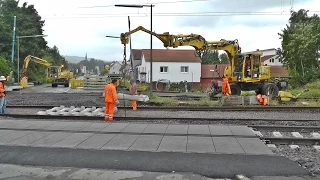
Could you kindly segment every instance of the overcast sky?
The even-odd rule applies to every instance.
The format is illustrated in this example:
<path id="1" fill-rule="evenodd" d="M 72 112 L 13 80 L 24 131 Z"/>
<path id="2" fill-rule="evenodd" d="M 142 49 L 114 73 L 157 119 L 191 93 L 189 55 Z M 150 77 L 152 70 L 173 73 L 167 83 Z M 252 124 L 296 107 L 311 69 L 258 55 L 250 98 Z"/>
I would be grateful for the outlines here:
<path id="1" fill-rule="evenodd" d="M 131 30 L 141 25 L 150 30 L 150 8 L 136 9 L 138 8 L 126 8 L 114 7 L 114 4 L 136 4 L 155 3 L 153 10 L 153 31 L 157 33 L 170 32 L 170 34 L 200 34 L 208 40 L 213 41 L 224 39 L 232 40 L 238 39 L 243 52 L 259 49 L 278 48 L 281 44 L 278 34 L 285 26 L 290 16 L 289 13 L 290 9 L 298 10 L 303 8 L 320 14 L 320 0 L 293 0 L 293 7 L 292 0 L 106 0 L 24 0 L 20 0 L 20 5 L 24 2 L 28 2 L 28 4 L 34 4 L 39 13 L 45 21 L 44 29 L 49 46 L 56 45 L 60 50 L 60 54 L 67 55 L 84 56 L 87 51 L 89 57 L 111 61 L 122 61 L 123 57 L 123 47 L 118 39 L 106 38 L 105 35 L 119 36 L 121 32 L 128 32 L 128 16 L 130 16 L 131 22 Z M 146 49 L 150 48 L 150 35 L 143 32 L 139 32 L 132 35 L 132 45 L 134 49 Z M 153 37 L 153 49 L 164 49 L 162 42 Z M 178 47 L 181 49 L 194 49 L 189 47 Z"/>

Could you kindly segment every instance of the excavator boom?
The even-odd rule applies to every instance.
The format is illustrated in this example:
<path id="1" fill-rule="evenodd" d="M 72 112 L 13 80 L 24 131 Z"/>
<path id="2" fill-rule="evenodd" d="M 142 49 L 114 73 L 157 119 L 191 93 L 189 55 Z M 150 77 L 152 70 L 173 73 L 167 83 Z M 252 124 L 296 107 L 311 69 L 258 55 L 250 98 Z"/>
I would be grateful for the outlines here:
<path id="1" fill-rule="evenodd" d="M 30 62 L 31 61 L 35 62 L 36 63 L 41 64 L 45 66 L 50 67 L 52 64 L 47 61 L 40 58 L 29 55 L 24 59 L 24 62 L 22 72 L 22 76 L 26 76 L 27 69 Z"/>
<path id="2" fill-rule="evenodd" d="M 126 47 L 126 44 L 130 43 L 129 42 L 129 36 L 139 31 L 142 31 L 152 35 L 156 37 L 161 41 L 163 42 L 164 47 L 171 47 L 176 48 L 180 46 L 190 46 L 194 48 L 199 56 L 201 56 L 205 50 L 222 50 L 226 51 L 228 55 L 230 60 L 234 57 L 234 55 L 241 52 L 239 45 L 237 40 L 229 41 L 223 39 L 219 41 L 206 41 L 204 37 L 200 35 L 196 34 L 191 34 L 183 35 L 185 34 L 173 35 L 169 34 L 169 32 L 165 32 L 161 34 L 156 33 L 152 32 L 141 26 L 138 27 L 130 31 L 125 33 L 121 33 L 120 36 L 121 43 Z"/>

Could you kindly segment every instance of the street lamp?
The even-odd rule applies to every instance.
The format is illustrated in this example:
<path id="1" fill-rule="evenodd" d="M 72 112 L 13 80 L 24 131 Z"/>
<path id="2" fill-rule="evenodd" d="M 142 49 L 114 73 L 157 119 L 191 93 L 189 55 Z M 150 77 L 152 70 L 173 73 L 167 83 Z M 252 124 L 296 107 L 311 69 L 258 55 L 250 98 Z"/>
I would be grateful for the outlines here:
<path id="1" fill-rule="evenodd" d="M 49 35 L 33 35 L 29 36 L 16 36 L 17 40 L 17 52 L 18 50 L 17 57 L 18 60 L 17 65 L 17 72 L 18 74 L 17 81 L 19 84 L 20 75 L 19 64 L 20 60 L 19 57 L 20 59 L 19 54 L 19 45 L 20 47 L 19 43 L 19 39 L 28 38 L 44 37 L 46 37 Z"/>
<path id="2" fill-rule="evenodd" d="M 151 25 L 149 26 L 151 26 L 150 30 L 152 33 L 152 7 L 156 6 L 151 4 L 149 5 L 140 5 L 130 4 L 132 5 L 128 4 L 116 4 L 115 7 L 120 7 L 137 8 L 150 7 L 150 21 Z M 152 73 L 153 75 L 152 66 L 152 34 L 150 34 L 150 97 L 152 94 L 153 85 L 152 82 Z"/>

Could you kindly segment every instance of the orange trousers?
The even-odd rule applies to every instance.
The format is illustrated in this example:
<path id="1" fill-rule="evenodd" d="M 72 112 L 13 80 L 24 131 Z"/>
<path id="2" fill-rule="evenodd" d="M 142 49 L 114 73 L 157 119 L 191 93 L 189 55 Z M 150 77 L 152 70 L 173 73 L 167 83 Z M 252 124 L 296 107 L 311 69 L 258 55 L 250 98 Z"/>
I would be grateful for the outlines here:
<path id="1" fill-rule="evenodd" d="M 131 103 L 133 110 L 137 110 L 137 102 L 135 101 L 131 101 Z"/>
<path id="2" fill-rule="evenodd" d="M 105 115 L 105 121 L 113 121 L 114 112 L 115 108 L 115 103 L 112 103 L 106 102 Z"/>

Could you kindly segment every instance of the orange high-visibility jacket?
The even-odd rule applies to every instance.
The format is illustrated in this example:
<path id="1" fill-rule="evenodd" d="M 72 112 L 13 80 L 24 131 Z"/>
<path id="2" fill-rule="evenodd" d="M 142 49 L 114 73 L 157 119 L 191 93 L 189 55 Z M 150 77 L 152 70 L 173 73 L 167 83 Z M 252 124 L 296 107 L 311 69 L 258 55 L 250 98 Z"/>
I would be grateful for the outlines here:
<path id="1" fill-rule="evenodd" d="M 104 90 L 105 94 L 105 102 L 112 103 L 116 103 L 118 101 L 117 96 L 116 88 L 114 84 L 110 83 L 111 84 L 106 85 Z"/>
<path id="2" fill-rule="evenodd" d="M 230 85 L 227 78 L 224 78 L 222 84 L 222 93 L 225 94 L 231 94 L 231 90 Z"/>
<path id="3" fill-rule="evenodd" d="M 2 82 L 0 82 L 0 98 L 3 97 L 5 97 L 5 90 L 4 83 Z"/>

